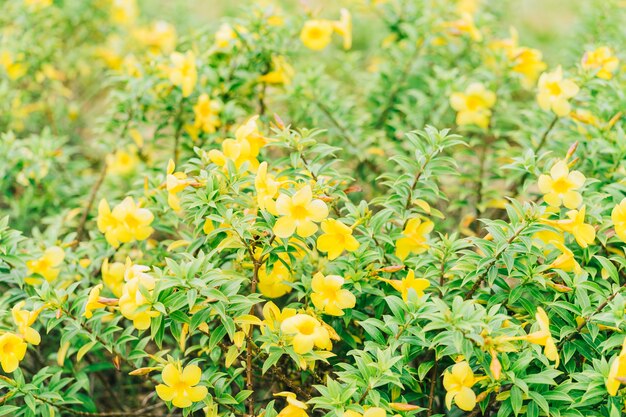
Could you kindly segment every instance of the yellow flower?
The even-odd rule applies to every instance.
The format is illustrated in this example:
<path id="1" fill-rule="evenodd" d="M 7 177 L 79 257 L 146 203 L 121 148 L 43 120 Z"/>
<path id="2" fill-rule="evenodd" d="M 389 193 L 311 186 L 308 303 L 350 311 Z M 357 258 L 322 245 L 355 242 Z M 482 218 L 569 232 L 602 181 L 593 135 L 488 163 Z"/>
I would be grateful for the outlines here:
<path id="1" fill-rule="evenodd" d="M 288 318 L 296 315 L 296 310 L 292 308 L 285 308 L 281 311 L 272 301 L 266 303 L 263 307 L 263 315 L 264 319 L 263 323 L 266 325 L 269 330 L 274 331 L 278 330 L 283 321 Z"/>
<path id="2" fill-rule="evenodd" d="M 350 13 L 347 9 L 343 8 L 340 11 L 340 20 L 333 22 L 333 27 L 334 31 L 340 35 L 343 39 L 343 48 L 346 50 L 350 49 L 352 45 L 352 18 Z"/>
<path id="3" fill-rule="evenodd" d="M 611 48 L 604 46 L 592 51 L 588 51 L 584 53 L 581 63 L 583 69 L 597 71 L 596 76 L 609 81 L 618 68 L 619 64 L 619 59 L 615 57 Z"/>
<path id="4" fill-rule="evenodd" d="M 149 53 L 156 55 L 160 53 L 168 54 L 173 51 L 176 45 L 176 31 L 174 26 L 164 21 L 155 21 L 151 26 L 134 30 L 133 33 L 134 37 L 142 44 L 148 47 Z"/>
<path id="5" fill-rule="evenodd" d="M 315 318 L 306 314 L 298 314 L 285 319 L 281 324 L 281 331 L 287 335 L 293 336 L 291 343 L 296 353 L 303 354 L 310 352 L 315 347 L 328 350 L 332 348 L 329 334 L 325 327 Z"/>
<path id="6" fill-rule="evenodd" d="M 159 316 L 159 312 L 155 311 L 149 306 L 149 302 L 139 289 L 142 288 L 152 295 L 156 283 L 154 278 L 145 272 L 149 270 L 149 267 L 141 265 L 127 265 L 125 276 L 127 282 L 123 285 L 122 294 L 119 300 L 119 307 L 122 315 L 133 322 L 134 327 L 140 330 L 144 330 L 150 327 L 150 323 L 152 318 Z"/>
<path id="7" fill-rule="evenodd" d="M 47 281 L 50 282 L 56 279 L 60 272 L 60 265 L 63 261 L 65 257 L 65 253 L 62 248 L 55 246 L 45 249 L 43 256 L 35 260 L 30 260 L 26 262 L 29 277 L 25 279 L 25 282 L 31 285 L 35 285 L 41 283 L 41 278 L 32 276 L 36 274 L 42 277 Z"/>
<path id="8" fill-rule="evenodd" d="M 444 23 L 443 27 L 447 29 L 449 33 L 455 36 L 461 36 L 467 34 L 473 41 L 480 42 L 482 39 L 482 34 L 475 25 L 473 17 L 468 13 L 462 13 L 460 19 L 453 21 Z"/>
<path id="9" fill-rule="evenodd" d="M 215 47 L 219 49 L 225 49 L 231 45 L 233 41 L 237 39 L 237 34 L 229 24 L 223 23 L 218 30 L 215 35 Z"/>
<path id="10" fill-rule="evenodd" d="M 24 0 L 24 4 L 30 8 L 32 10 L 39 10 L 48 7 L 52 4 L 52 0 Z"/>
<path id="11" fill-rule="evenodd" d="M 276 212 L 281 216 L 276 222 L 273 228 L 273 232 L 279 237 L 283 238 L 287 238 L 293 235 L 296 230 L 300 237 L 308 237 L 314 234 L 318 230 L 318 226 L 314 222 L 320 222 L 328 216 L 328 209 L 325 203 L 321 200 L 317 199 L 313 200 L 311 186 L 305 185 L 291 197 L 284 194 L 280 194 L 276 202 Z"/>
<path id="12" fill-rule="evenodd" d="M 286 266 L 282 261 L 276 261 L 272 266 L 272 270 L 268 275 L 267 270 L 267 263 L 265 263 L 259 268 L 258 275 L 259 280 L 258 285 L 259 291 L 265 296 L 269 298 L 278 298 L 292 291 L 292 287 L 285 283 L 289 282 L 293 282 L 294 279 L 288 266 Z M 281 254 L 281 258 L 286 262 L 289 260 L 288 256 Z"/>
<path id="13" fill-rule="evenodd" d="M 180 211 L 181 209 L 180 200 L 177 194 L 190 185 L 190 181 L 185 173 L 181 172 L 175 172 L 175 163 L 171 158 L 168 162 L 166 173 L 166 189 L 168 193 L 168 205 L 175 211 Z"/>
<path id="14" fill-rule="evenodd" d="M 343 413 L 343 417 L 386 417 L 387 415 L 386 411 L 379 407 L 370 407 L 362 414 L 352 410 L 348 410 Z"/>
<path id="15" fill-rule="evenodd" d="M 110 15 L 113 22 L 123 25 L 132 25 L 135 21 L 137 17 L 138 13 L 138 8 L 135 0 L 112 0 Z"/>
<path id="16" fill-rule="evenodd" d="M 165 401 L 171 401 L 175 407 L 184 408 L 191 406 L 195 402 L 203 401 L 209 392 L 205 386 L 198 386 L 202 376 L 201 369 L 196 365 L 188 365 L 182 371 L 176 366 L 172 364 L 167 364 L 162 372 L 162 376 L 163 384 L 156 385 L 156 391 L 159 397 Z"/>
<path id="17" fill-rule="evenodd" d="M 5 333 L 0 336 L 0 364 L 4 373 L 9 373 L 15 371 L 18 367 L 20 362 L 25 356 L 27 345 L 21 337 L 12 333 Z"/>
<path id="18" fill-rule="evenodd" d="M 611 396 L 615 396 L 622 383 L 626 382 L 626 338 L 623 343 L 621 351 L 619 355 L 614 360 L 611 365 L 608 377 L 606 383 L 606 387 L 608 392 Z"/>
<path id="19" fill-rule="evenodd" d="M 126 149 L 119 149 L 114 153 L 106 156 L 107 171 L 112 174 L 123 176 L 133 172 L 139 163 L 136 147 L 130 146 Z"/>
<path id="20" fill-rule="evenodd" d="M 488 127 L 490 118 L 492 113 L 490 109 L 494 106 L 496 99 L 496 95 L 492 92 L 488 90 L 480 83 L 471 83 L 463 94 L 458 92 L 452 94 L 450 98 L 450 102 L 453 109 L 457 111 L 456 123 L 460 126 L 471 124 L 484 128 Z"/>
<path id="21" fill-rule="evenodd" d="M 273 175 L 267 173 L 268 166 L 267 162 L 263 162 L 259 165 L 255 179 L 255 187 L 257 195 L 257 201 L 259 209 L 268 211 L 272 214 L 276 214 L 276 205 L 274 198 L 278 193 L 279 184 Z"/>
<path id="22" fill-rule="evenodd" d="M 396 243 L 396 249 L 395 253 L 402 261 L 411 253 L 419 254 L 425 252 L 429 247 L 427 242 L 428 234 L 433 230 L 434 226 L 432 222 L 427 220 L 422 222 L 420 218 L 416 217 L 408 220 L 402 234 L 404 237 L 400 238 Z"/>
<path id="23" fill-rule="evenodd" d="M 343 309 L 354 308 L 356 301 L 355 296 L 349 290 L 341 289 L 345 279 L 336 275 L 330 275 L 324 276 L 320 271 L 314 275 L 312 282 L 312 289 L 311 300 L 316 308 L 326 314 L 336 316 L 340 316 L 344 315 Z"/>
<path id="24" fill-rule="evenodd" d="M 466 13 L 471 15 L 475 14 L 479 6 L 480 0 L 456 0 L 456 9 L 457 13 L 462 14 Z"/>
<path id="25" fill-rule="evenodd" d="M 248 163 L 248 169 L 257 169 L 259 164 L 257 158 L 261 149 L 267 142 L 267 138 L 260 134 L 256 121 L 259 116 L 254 116 L 238 128 L 235 132 L 235 139 L 226 139 L 222 144 L 222 151 L 214 149 L 208 153 L 210 160 L 217 165 L 226 169 L 228 160 L 232 160 L 237 170 L 246 163 Z"/>
<path id="26" fill-rule="evenodd" d="M 538 307 L 535 317 L 539 326 L 539 330 L 522 337 L 518 339 L 525 340 L 536 345 L 544 346 L 544 355 L 551 361 L 555 361 L 555 366 L 558 367 L 559 363 L 559 357 L 555 343 L 551 335 L 549 327 L 549 319 L 545 311 L 540 307 Z"/>
<path id="27" fill-rule="evenodd" d="M 127 197 L 111 211 L 106 199 L 102 199 L 99 205 L 97 222 L 99 230 L 105 234 L 107 242 L 116 248 L 122 243 L 127 243 L 136 240 L 145 240 L 152 234 L 153 230 L 150 226 L 154 218 L 153 214 L 147 209 L 141 207 L 135 203 L 132 197 Z"/>
<path id="28" fill-rule="evenodd" d="M 577 242 L 582 248 L 586 248 L 588 245 L 593 243 L 595 239 L 595 229 L 592 225 L 584 223 L 586 209 L 583 205 L 580 210 L 571 210 L 566 213 L 568 219 L 558 220 L 545 220 L 544 222 L 566 232 L 572 234 Z"/>
<path id="29" fill-rule="evenodd" d="M 285 57 L 281 56 L 272 56 L 272 70 L 266 74 L 259 77 L 259 82 L 264 82 L 270 84 L 280 84 L 287 85 L 291 83 L 291 80 L 294 74 L 294 70 L 292 66 L 286 61 Z"/>
<path id="30" fill-rule="evenodd" d="M 0 66 L 3 67 L 7 75 L 11 80 L 15 80 L 21 77 L 26 74 L 27 68 L 23 63 L 17 62 L 9 51 L 2 51 L 0 54 Z"/>
<path id="31" fill-rule="evenodd" d="M 124 277 L 126 268 L 124 264 L 120 262 L 115 262 L 109 265 L 108 259 L 105 259 L 102 264 L 101 270 L 103 282 L 113 293 L 116 297 L 120 297 L 122 294 L 122 290 L 124 283 Z"/>
<path id="32" fill-rule="evenodd" d="M 306 411 L 308 407 L 306 404 L 298 400 L 295 394 L 290 392 L 281 392 L 273 395 L 278 396 L 284 396 L 288 404 L 278 413 L 277 417 L 309 417 Z"/>
<path id="33" fill-rule="evenodd" d="M 39 345 L 41 338 L 39 333 L 34 329 L 31 326 L 35 321 L 43 308 L 33 311 L 23 310 L 25 303 L 25 301 L 21 301 L 12 308 L 12 318 L 18 329 L 19 335 L 27 342 L 33 345 Z"/>
<path id="34" fill-rule="evenodd" d="M 169 79 L 175 86 L 179 86 L 182 90 L 182 97 L 188 97 L 193 91 L 197 82 L 197 72 L 195 60 L 195 55 L 192 51 L 188 51 L 184 54 L 175 52 L 170 55 L 170 58 L 173 65 L 169 70 Z"/>
<path id="35" fill-rule="evenodd" d="M 547 67 L 543 61 L 541 51 L 532 48 L 524 47 L 520 47 L 515 50 L 512 60 L 513 62 L 512 71 L 520 74 L 523 76 L 522 81 L 523 86 L 528 89 L 534 86 L 540 73 L 542 73 Z"/>
<path id="36" fill-rule="evenodd" d="M 235 139 L 239 141 L 247 141 L 249 144 L 251 153 L 256 157 L 259 153 L 261 148 L 268 142 L 268 139 L 261 134 L 257 123 L 259 116 L 257 115 L 250 118 L 243 124 L 236 129 L 235 134 Z"/>
<path id="37" fill-rule="evenodd" d="M 614 226 L 615 232 L 622 241 L 626 242 L 626 197 L 621 202 L 614 207 L 611 214 L 611 218 Z"/>
<path id="38" fill-rule="evenodd" d="M 476 396 L 471 388 L 475 384 L 476 379 L 470 365 L 465 361 L 454 364 L 451 371 L 445 370 L 443 377 L 443 385 L 447 392 L 445 398 L 446 406 L 451 409 L 453 400 L 460 409 L 465 411 L 469 411 L 473 410 L 476 404 Z"/>
<path id="39" fill-rule="evenodd" d="M 570 114 L 571 106 L 568 100 L 576 95 L 580 89 L 571 79 L 564 79 L 561 67 L 559 66 L 552 72 L 544 72 L 539 78 L 537 100 L 540 108 L 547 111 L 552 110 L 558 116 L 562 117 Z"/>
<path id="40" fill-rule="evenodd" d="M 90 319 L 93 315 L 92 310 L 103 308 L 107 305 L 99 302 L 100 297 L 100 293 L 103 287 L 103 284 L 98 284 L 90 290 L 83 315 L 85 318 Z"/>
<path id="41" fill-rule="evenodd" d="M 333 27 L 333 23 L 328 20 L 308 20 L 304 25 L 300 34 L 300 39 L 306 47 L 312 50 L 318 51 L 326 48 L 332 39 Z"/>
<path id="42" fill-rule="evenodd" d="M 582 187 L 586 179 L 584 175 L 578 171 L 569 171 L 568 165 L 566 160 L 560 160 L 550 169 L 550 175 L 541 174 L 538 180 L 538 186 L 540 190 L 544 195 L 544 201 L 549 205 L 557 208 L 563 205 L 568 208 L 573 209 L 579 207 L 582 202 L 582 197 L 580 193 L 576 191 Z"/>
<path id="43" fill-rule="evenodd" d="M 559 249 L 561 253 L 550 265 L 551 269 L 552 268 L 560 269 L 566 272 L 573 272 L 578 275 L 582 272 L 582 268 L 576 260 L 573 254 L 573 252 L 562 243 L 558 241 L 549 242 Z"/>
<path id="44" fill-rule="evenodd" d="M 214 133 L 221 124 L 219 116 L 219 107 L 217 101 L 211 101 L 207 93 L 204 93 L 199 96 L 197 103 L 194 105 L 193 109 L 195 117 L 194 126 L 206 133 Z"/>
<path id="45" fill-rule="evenodd" d="M 400 292 L 405 303 L 408 299 L 409 290 L 414 290 L 418 297 L 422 297 L 424 294 L 424 290 L 430 286 L 430 283 L 427 279 L 421 278 L 416 279 L 415 276 L 414 270 L 409 270 L 406 277 L 401 280 L 395 280 L 381 279 L 385 282 L 389 283 L 395 289 Z"/>
<path id="46" fill-rule="evenodd" d="M 345 250 L 351 252 L 356 251 L 359 247 L 359 243 L 353 235 L 352 237 L 352 229 L 344 224 L 340 221 L 333 219 L 326 219 L 321 224 L 321 228 L 324 233 L 317 238 L 317 249 L 323 252 L 327 252 L 329 261 L 336 258 Z"/>

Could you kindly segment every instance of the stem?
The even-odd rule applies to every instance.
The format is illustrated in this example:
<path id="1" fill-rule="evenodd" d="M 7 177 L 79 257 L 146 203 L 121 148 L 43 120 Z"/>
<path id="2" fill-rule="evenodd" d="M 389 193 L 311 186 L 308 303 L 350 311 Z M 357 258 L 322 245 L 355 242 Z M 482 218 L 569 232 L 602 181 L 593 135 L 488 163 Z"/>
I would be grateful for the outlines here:
<path id="1" fill-rule="evenodd" d="M 434 412 L 433 406 L 434 404 L 435 390 L 437 381 L 438 373 L 438 362 L 435 356 L 435 361 L 432 370 L 431 374 L 430 389 L 428 400 L 428 407 L 427 416 L 430 417 Z"/>
<path id="2" fill-rule="evenodd" d="M 86 223 L 89 212 L 90 212 L 98 192 L 102 185 L 106 176 L 107 170 L 107 165 L 106 160 L 103 164 L 100 174 L 96 182 L 92 188 L 88 202 L 83 212 L 77 229 L 76 236 L 73 246 L 77 246 L 83 238 Z"/>
<path id="3" fill-rule="evenodd" d="M 343 137 L 348 143 L 351 147 L 355 148 L 356 146 L 354 139 L 347 128 L 337 120 L 333 114 L 327 106 L 317 100 L 313 99 L 313 101 L 322 112 L 340 132 Z"/>

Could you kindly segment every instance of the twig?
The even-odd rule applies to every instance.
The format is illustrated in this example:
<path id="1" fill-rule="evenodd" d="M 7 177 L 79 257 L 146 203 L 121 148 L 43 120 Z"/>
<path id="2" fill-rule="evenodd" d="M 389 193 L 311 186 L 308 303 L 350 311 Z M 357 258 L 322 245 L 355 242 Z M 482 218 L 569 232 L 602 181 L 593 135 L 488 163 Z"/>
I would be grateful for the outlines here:
<path id="1" fill-rule="evenodd" d="M 432 370 L 431 374 L 430 389 L 428 400 L 428 407 L 427 416 L 430 417 L 434 412 L 433 406 L 434 404 L 435 391 L 438 375 L 438 362 L 435 356 L 435 361 Z"/>
<path id="2" fill-rule="evenodd" d="M 85 228 L 86 223 L 89 212 L 90 212 L 98 192 L 102 185 L 104 181 L 108 169 L 106 161 L 104 161 L 100 174 L 96 182 L 92 188 L 88 202 L 84 209 L 77 229 L 76 236 L 73 246 L 77 246 L 80 242 L 84 234 Z"/>

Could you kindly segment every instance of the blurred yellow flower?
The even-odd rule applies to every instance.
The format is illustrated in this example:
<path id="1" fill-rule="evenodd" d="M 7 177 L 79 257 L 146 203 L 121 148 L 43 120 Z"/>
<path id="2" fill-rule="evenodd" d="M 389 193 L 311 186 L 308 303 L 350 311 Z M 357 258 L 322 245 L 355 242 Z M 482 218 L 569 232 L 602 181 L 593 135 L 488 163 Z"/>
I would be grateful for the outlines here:
<path id="1" fill-rule="evenodd" d="M 443 23 L 443 27 L 452 35 L 457 36 L 468 35 L 473 41 L 480 42 L 482 39 L 482 35 L 480 31 L 476 26 L 474 22 L 474 19 L 471 14 L 467 13 L 462 13 L 460 19 L 453 21 Z"/>
<path id="2" fill-rule="evenodd" d="M 139 158 L 137 154 L 137 150 L 135 146 L 131 145 L 124 149 L 119 149 L 114 153 L 106 156 L 107 172 L 116 175 L 124 176 L 133 172 L 139 163 Z"/>
<path id="3" fill-rule="evenodd" d="M 210 99 L 208 93 L 202 93 L 193 108 L 195 119 L 194 126 L 206 133 L 214 133 L 219 126 L 221 126 L 221 121 L 219 117 L 219 105 L 217 102 Z"/>
<path id="4" fill-rule="evenodd" d="M 273 227 L 273 231 L 278 237 L 287 238 L 297 232 L 300 237 L 307 237 L 312 235 L 318 230 L 318 226 L 314 223 L 320 222 L 328 217 L 328 207 L 321 199 L 312 199 L 312 191 L 310 185 L 306 185 L 299 190 L 291 197 L 284 194 L 280 194 L 276 202 L 276 212 L 280 216 Z"/>
<path id="5" fill-rule="evenodd" d="M 359 243 L 352 234 L 352 229 L 340 221 L 333 219 L 326 219 L 321 224 L 321 228 L 324 233 L 317 238 L 317 250 L 328 253 L 328 259 L 332 260 L 336 258 L 345 250 L 351 252 L 356 251 L 359 247 Z"/>
<path id="6" fill-rule="evenodd" d="M 197 73 L 194 51 L 188 51 L 184 54 L 175 52 L 170 55 L 172 65 L 169 69 L 168 73 L 170 82 L 182 89 L 182 97 L 188 97 L 192 93 L 196 85 L 198 76 Z"/>
<path id="7" fill-rule="evenodd" d="M 537 100 L 540 108 L 546 111 L 552 110 L 558 116 L 562 117 L 568 115 L 571 110 L 571 106 L 568 100 L 576 95 L 580 89 L 573 80 L 563 78 L 562 68 L 559 65 L 553 72 L 544 72 L 539 78 Z"/>
<path id="8" fill-rule="evenodd" d="M 181 211 L 180 199 L 177 194 L 179 193 L 192 183 L 184 172 L 175 172 L 175 165 L 174 160 L 170 159 L 167 166 L 166 173 L 166 189 L 168 193 L 168 205 L 175 211 Z"/>
<path id="9" fill-rule="evenodd" d="M 328 20 L 308 20 L 304 25 L 300 34 L 300 39 L 307 48 L 317 51 L 322 50 L 328 46 L 332 39 L 333 27 L 333 23 Z"/>
<path id="10" fill-rule="evenodd" d="M 496 95 L 492 92 L 486 89 L 482 83 L 472 83 L 467 88 L 464 93 L 456 92 L 451 95 L 450 102 L 453 109 L 457 112 L 456 123 L 460 126 L 471 124 L 484 128 L 488 127 L 490 118 L 492 113 L 490 109 L 493 107 L 496 101 Z"/>
<path id="11" fill-rule="evenodd" d="M 443 377 L 443 385 L 447 392 L 445 399 L 447 408 L 451 410 L 453 401 L 461 410 L 468 411 L 473 410 L 476 404 L 476 396 L 471 388 L 475 384 L 476 379 L 470 365 L 465 361 L 454 364 L 451 370 L 445 370 Z"/>
<path id="12" fill-rule="evenodd" d="M 216 48 L 221 49 L 225 49 L 229 47 L 237 38 L 237 34 L 229 24 L 223 23 L 215 34 L 215 39 L 214 44 Z"/>
<path id="13" fill-rule="evenodd" d="M 15 80 L 21 77 L 26 74 L 27 70 L 26 65 L 16 61 L 12 54 L 8 51 L 5 50 L 0 52 L 0 66 L 3 67 L 7 75 L 11 80 Z"/>
<path id="14" fill-rule="evenodd" d="M 340 11 L 340 19 L 333 22 L 333 30 L 342 37 L 343 41 L 343 48 L 346 50 L 350 49 L 352 45 L 352 18 L 350 13 L 347 9 L 343 8 Z"/>
<path id="15" fill-rule="evenodd" d="M 48 7 L 52 5 L 53 0 L 24 0 L 24 4 L 30 8 L 32 10 L 39 10 Z"/>
<path id="16" fill-rule="evenodd" d="M 267 173 L 268 165 L 265 161 L 259 165 L 255 179 L 255 188 L 257 195 L 257 203 L 260 210 L 266 210 L 272 214 L 276 215 L 276 205 L 274 198 L 278 194 L 279 184 L 273 175 Z"/>
<path id="17" fill-rule="evenodd" d="M 0 364 L 4 373 L 11 373 L 17 369 L 20 361 L 24 358 L 26 351 L 27 345 L 21 337 L 12 333 L 7 332 L 0 335 Z"/>
<path id="18" fill-rule="evenodd" d="M 597 71 L 595 76 L 606 80 L 610 80 L 619 67 L 619 59 L 614 55 L 612 50 L 608 47 L 604 46 L 592 51 L 586 51 L 582 57 L 581 64 L 583 69 L 588 70 Z"/>
<path id="19" fill-rule="evenodd" d="M 112 0 L 111 5 L 110 16 L 112 21 L 117 24 L 130 26 L 134 23 L 138 15 L 138 8 L 135 0 Z"/>
<path id="20" fill-rule="evenodd" d="M 289 392 L 281 392 L 273 395 L 276 396 L 284 396 L 288 404 L 278 413 L 277 417 L 308 417 L 306 410 L 309 409 L 307 405 L 301 401 L 297 400 L 296 394 Z"/>
<path id="21" fill-rule="evenodd" d="M 525 47 L 521 47 L 515 49 L 512 59 L 512 71 L 522 75 L 522 84 L 525 88 L 529 89 L 533 87 L 537 81 L 538 76 L 548 67 L 543 61 L 541 51 L 531 48 Z"/>
<path id="22" fill-rule="evenodd" d="M 611 214 L 611 217 L 615 231 L 617 235 L 622 241 L 626 242 L 626 197 L 621 202 L 614 207 Z"/>
<path id="23" fill-rule="evenodd" d="M 281 330 L 284 334 L 292 336 L 291 343 L 296 353 L 303 354 L 310 352 L 315 347 L 322 349 L 330 350 L 332 347 L 329 334 L 325 327 L 315 318 L 306 314 L 298 314 L 285 319 L 281 324 Z"/>
<path id="24" fill-rule="evenodd" d="M 313 292 L 311 295 L 311 300 L 316 308 L 326 314 L 336 316 L 340 316 L 344 315 L 343 309 L 353 308 L 356 302 L 356 298 L 349 290 L 341 289 L 345 279 L 336 275 L 330 275 L 324 276 L 320 271 L 314 275 L 311 285 Z"/>
<path id="25" fill-rule="evenodd" d="M 29 277 L 25 278 L 25 282 L 31 285 L 35 285 L 41 282 L 40 278 L 33 275 L 38 275 L 42 277 L 47 281 L 50 282 L 56 279 L 60 272 L 60 265 L 63 261 L 65 257 L 65 253 L 62 248 L 55 246 L 45 249 L 43 256 L 35 260 L 26 261 L 27 268 Z"/>
<path id="26" fill-rule="evenodd" d="M 288 266 L 289 264 L 289 257 L 285 254 L 280 254 L 279 256 L 283 261 L 279 260 L 273 263 L 270 274 L 267 271 L 267 263 L 265 263 L 259 268 L 258 275 L 258 287 L 260 292 L 265 296 L 269 298 L 278 298 L 292 291 L 292 287 L 285 283 L 289 282 L 293 282 L 294 279 Z"/>
<path id="27" fill-rule="evenodd" d="M 408 220 L 402 234 L 403 236 L 396 243 L 396 248 L 395 253 L 402 261 L 411 253 L 419 254 L 424 252 L 429 248 L 429 244 L 427 243 L 428 235 L 434 228 L 434 223 L 428 220 L 422 221 L 419 217 L 415 217 Z"/>
<path id="28" fill-rule="evenodd" d="M 566 213 L 567 219 L 557 220 L 544 220 L 544 222 L 557 228 L 573 235 L 576 241 L 582 248 L 586 248 L 588 245 L 593 243 L 595 239 L 595 229 L 592 225 L 584 223 L 586 209 L 583 205 L 579 210 L 571 210 Z"/>
<path id="29" fill-rule="evenodd" d="M 606 381 L 606 388 L 608 392 L 611 396 L 615 396 L 621 384 L 626 382 L 626 338 L 622 344 L 622 348 L 620 353 L 613 361 L 611 365 L 608 377 Z"/>
<path id="30" fill-rule="evenodd" d="M 272 70 L 265 74 L 259 77 L 259 82 L 264 82 L 268 84 L 279 84 L 286 85 L 290 84 L 294 74 L 294 70 L 292 66 L 288 63 L 285 57 L 277 55 L 272 57 Z"/>
<path id="31" fill-rule="evenodd" d="M 173 25 L 172 25 L 167 22 L 159 20 L 146 27 L 135 29 L 133 32 L 134 37 L 142 44 L 148 47 L 148 52 L 154 55 L 161 54 L 168 54 L 172 52 L 176 45 L 176 30 Z"/>
<path id="32" fill-rule="evenodd" d="M 543 195 L 544 201 L 550 206 L 558 208 L 562 205 L 568 208 L 573 209 L 579 207 L 582 202 L 582 195 L 577 191 L 584 185 L 586 178 L 580 171 L 569 171 L 567 160 L 560 160 L 550 169 L 550 175 L 542 174 L 538 179 L 538 186 Z"/>
<path id="33" fill-rule="evenodd" d="M 162 377 L 163 383 L 156 386 L 156 391 L 159 397 L 165 401 L 171 401 L 175 407 L 184 408 L 191 406 L 195 402 L 200 402 L 207 396 L 208 392 L 207 387 L 199 385 L 202 375 L 201 369 L 196 365 L 188 365 L 182 371 L 172 363 L 166 365 L 162 372 Z"/>
<path id="34" fill-rule="evenodd" d="M 105 258 L 102 264 L 101 269 L 102 278 L 104 283 L 113 293 L 116 297 L 120 297 L 122 294 L 122 290 L 124 283 L 124 277 L 126 268 L 125 264 L 120 262 L 116 262 L 109 264 L 109 260 Z"/>

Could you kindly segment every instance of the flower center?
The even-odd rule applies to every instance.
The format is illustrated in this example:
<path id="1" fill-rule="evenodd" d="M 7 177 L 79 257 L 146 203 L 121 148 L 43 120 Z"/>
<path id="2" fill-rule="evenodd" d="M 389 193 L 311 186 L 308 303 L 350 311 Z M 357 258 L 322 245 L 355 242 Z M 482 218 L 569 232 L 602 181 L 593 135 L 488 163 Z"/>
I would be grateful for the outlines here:
<path id="1" fill-rule="evenodd" d="M 562 177 L 553 182 L 553 189 L 555 193 L 561 194 L 565 193 L 569 191 L 571 187 L 570 183 L 566 177 Z"/>
<path id="2" fill-rule="evenodd" d="M 552 95 L 556 96 L 561 95 L 562 91 L 562 90 L 559 83 L 557 82 L 550 82 L 548 83 L 547 83 L 546 87 L 550 93 Z"/>
<path id="3" fill-rule="evenodd" d="M 291 209 L 291 213 L 292 217 L 296 220 L 304 220 L 308 218 L 309 217 L 309 213 L 307 207 L 304 205 L 293 205 Z"/>
<path id="4" fill-rule="evenodd" d="M 299 332 L 304 335 L 312 335 L 314 332 L 316 327 L 314 322 L 310 321 L 306 321 L 302 323 L 298 326 L 298 328 Z"/>

